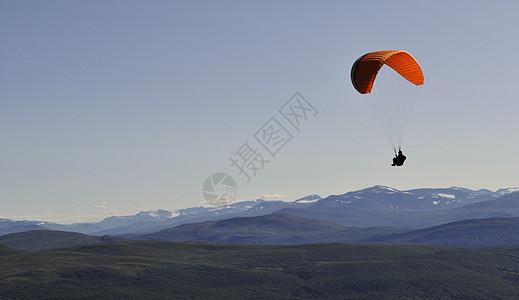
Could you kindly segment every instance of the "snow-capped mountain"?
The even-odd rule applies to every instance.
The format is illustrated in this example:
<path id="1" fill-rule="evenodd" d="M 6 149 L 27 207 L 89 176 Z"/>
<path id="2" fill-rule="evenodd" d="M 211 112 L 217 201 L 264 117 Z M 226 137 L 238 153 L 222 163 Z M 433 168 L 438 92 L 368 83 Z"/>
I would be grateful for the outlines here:
<path id="1" fill-rule="evenodd" d="M 389 187 L 377 185 L 372 187 L 339 195 L 333 195 L 318 201 L 314 205 L 314 207 L 322 207 L 345 206 L 368 209 L 385 210 L 431 210 L 458 207 L 477 202 L 494 199 L 505 194 L 515 191 L 515 189 L 504 189 L 494 192 L 484 189 L 476 191 L 457 187 L 445 188 L 425 188 L 402 191 Z"/>
<path id="2" fill-rule="evenodd" d="M 114 216 L 108 217 L 97 223 L 77 223 L 64 225 L 53 223 L 42 224 L 44 229 L 67 231 L 71 231 L 86 234 L 92 234 L 106 230 L 119 227 L 131 226 L 135 224 L 150 222 L 161 222 L 176 216 L 173 212 L 160 209 L 159 210 L 141 211 L 135 215 L 127 216 Z"/>
<path id="3" fill-rule="evenodd" d="M 171 211 L 159 209 L 160 210 L 141 211 L 135 215 L 125 216 L 114 216 L 108 217 L 101 221 L 96 223 L 79 223 L 63 225 L 61 224 L 50 224 L 43 229 L 70 231 L 86 234 L 105 235 L 123 234 L 133 232 L 145 232 L 149 229 L 165 226 L 170 226 L 167 224 L 188 223 L 192 220 L 197 220 L 207 218 L 220 218 L 232 214 L 244 212 L 250 209 L 256 205 L 265 201 L 258 198 L 258 200 L 233 203 L 229 205 L 218 207 L 195 207 L 175 210 Z"/>
<path id="4" fill-rule="evenodd" d="M 217 207 L 210 206 L 208 207 L 196 207 L 174 210 L 172 213 L 172 217 L 164 220 L 155 220 L 143 222 L 136 222 L 130 225 L 114 227 L 94 232 L 97 235 L 117 235 L 129 233 L 144 233 L 188 223 L 198 222 L 210 220 L 214 220 L 226 218 L 227 216 L 236 215 L 247 211 L 257 205 L 264 203 L 266 200 L 256 199 L 258 200 L 238 202 L 223 206 Z"/>
<path id="5" fill-rule="evenodd" d="M 111 228 L 123 226 L 127 226 L 133 224 L 141 222 L 158 222 L 163 221 L 169 219 L 178 215 L 170 211 L 160 209 L 158 210 L 142 211 L 132 216 L 114 216 L 106 218 L 97 224 L 103 227 L 107 228 Z"/>

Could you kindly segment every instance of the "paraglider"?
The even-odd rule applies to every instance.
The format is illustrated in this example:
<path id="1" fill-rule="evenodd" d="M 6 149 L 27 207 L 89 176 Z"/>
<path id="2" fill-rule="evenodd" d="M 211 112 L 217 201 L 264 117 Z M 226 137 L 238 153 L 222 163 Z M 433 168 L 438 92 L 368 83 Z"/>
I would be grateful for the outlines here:
<path id="1" fill-rule="evenodd" d="M 406 159 L 406 158 L 405 154 L 404 156 L 401 149 L 399 149 L 398 154 L 399 155 L 395 155 L 395 157 L 393 159 L 393 164 L 392 162 L 391 166 L 402 166 Z"/>
<path id="2" fill-rule="evenodd" d="M 367 100 L 377 119 L 384 130 L 384 132 L 394 151 L 395 155 L 392 166 L 402 166 L 406 158 L 402 152 L 402 144 L 417 89 L 416 87 L 422 85 L 424 81 L 423 73 L 419 64 L 408 52 L 400 50 L 387 50 L 367 53 L 356 60 L 351 69 L 351 81 L 355 89 Z"/>

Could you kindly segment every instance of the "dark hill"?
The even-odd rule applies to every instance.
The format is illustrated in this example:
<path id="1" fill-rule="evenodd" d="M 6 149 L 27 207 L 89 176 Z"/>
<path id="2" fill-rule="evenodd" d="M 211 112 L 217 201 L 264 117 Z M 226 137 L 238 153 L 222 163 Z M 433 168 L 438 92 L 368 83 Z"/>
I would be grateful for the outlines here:
<path id="1" fill-rule="evenodd" d="M 180 243 L 152 241 L 131 241 L 127 242 L 90 245 L 58 250 L 32 251 L 17 250 L 0 256 L 0 299 L 230 299 L 498 299 L 519 299 L 517 270 L 519 253 L 518 248 L 506 248 L 475 250 L 422 246 L 351 245 L 343 244 L 321 244 L 290 246 L 268 246 Z"/>
<path id="2" fill-rule="evenodd" d="M 334 242 L 352 242 L 384 234 L 400 233 L 406 231 L 402 229 L 378 227 L 372 228 L 344 227 L 335 223 L 324 221 L 307 219 L 287 214 L 278 213 L 269 215 L 254 217 L 244 217 L 234 218 L 218 221 L 212 221 L 200 223 L 187 224 L 153 233 L 139 236 L 138 239 L 143 239 L 169 241 L 206 241 L 226 243 L 261 244 L 277 245 Z"/>
<path id="3" fill-rule="evenodd" d="M 7 235 L 0 236 L 0 244 L 11 248 L 31 250 L 35 250 L 52 249 L 77 246 L 89 244 L 113 242 L 125 240 L 124 238 L 107 236 L 97 237 L 99 236 L 91 236 L 78 233 L 58 231 L 42 230 L 33 230 L 24 232 L 7 234 Z"/>
<path id="4" fill-rule="evenodd" d="M 474 248 L 501 245 L 519 245 L 519 218 L 497 218 L 463 220 L 442 225 L 413 231 L 368 239 L 367 242 L 396 244 L 420 244 L 459 247 Z"/>
<path id="5" fill-rule="evenodd" d="M 0 245 L 0 255 L 8 254 L 16 252 L 16 250 L 8 247 L 6 246 L 4 246 Z"/>

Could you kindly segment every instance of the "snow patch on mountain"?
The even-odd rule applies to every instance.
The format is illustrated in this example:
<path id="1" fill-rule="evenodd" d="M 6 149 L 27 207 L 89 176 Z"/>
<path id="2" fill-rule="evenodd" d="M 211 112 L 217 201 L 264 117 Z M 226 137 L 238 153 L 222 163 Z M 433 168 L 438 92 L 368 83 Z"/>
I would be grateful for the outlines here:
<path id="1" fill-rule="evenodd" d="M 379 185 L 377 185 L 372 188 L 369 188 L 361 191 L 366 191 L 368 190 L 372 192 L 377 193 L 385 192 L 387 193 L 388 191 L 393 193 L 397 192 L 401 192 L 398 190 L 390 187 Z"/>
<path id="2" fill-rule="evenodd" d="M 299 200 L 295 203 L 304 203 L 302 204 L 310 203 L 314 203 L 320 200 L 318 199 L 314 199 L 316 200 Z"/>
<path id="3" fill-rule="evenodd" d="M 496 191 L 500 194 L 503 195 L 519 191 L 519 187 L 515 187 L 517 188 L 511 188 L 503 189 Z"/>

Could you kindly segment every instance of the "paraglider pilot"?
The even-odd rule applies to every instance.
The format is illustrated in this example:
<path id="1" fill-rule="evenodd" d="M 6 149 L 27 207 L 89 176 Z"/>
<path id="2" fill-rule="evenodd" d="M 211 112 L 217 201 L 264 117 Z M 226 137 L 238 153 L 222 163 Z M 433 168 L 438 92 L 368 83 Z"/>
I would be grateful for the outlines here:
<path id="1" fill-rule="evenodd" d="M 397 156 L 396 153 L 394 159 L 393 157 L 393 162 L 391 166 L 401 166 L 403 165 L 405 160 L 406 160 L 406 156 L 404 156 L 401 149 L 399 149 L 398 154 Z"/>

